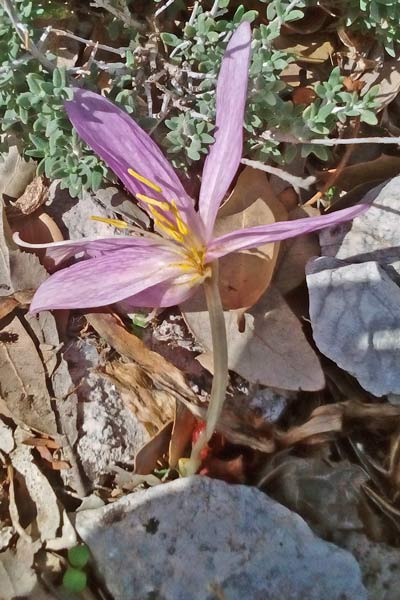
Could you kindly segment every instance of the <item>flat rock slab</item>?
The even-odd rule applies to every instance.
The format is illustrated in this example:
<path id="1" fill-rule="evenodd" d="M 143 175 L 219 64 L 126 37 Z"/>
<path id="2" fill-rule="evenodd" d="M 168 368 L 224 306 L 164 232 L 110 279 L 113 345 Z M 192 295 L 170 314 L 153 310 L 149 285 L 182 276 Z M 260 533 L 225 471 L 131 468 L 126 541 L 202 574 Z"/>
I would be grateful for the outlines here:
<path id="1" fill-rule="evenodd" d="M 83 540 L 89 545 L 98 568 L 115 600 L 215 600 L 221 598 L 232 600 L 366 600 L 367 594 L 361 582 L 359 566 L 352 555 L 316 537 L 302 518 L 269 498 L 255 488 L 229 485 L 217 480 L 199 476 L 176 481 L 132 494 L 100 509 L 82 511 L 77 514 L 76 527 Z"/>
<path id="2" fill-rule="evenodd" d="M 400 355 L 400 289 L 390 278 L 377 262 L 370 261 L 360 264 L 348 264 L 333 258 L 324 257 L 312 260 L 307 267 L 307 281 L 310 299 L 310 315 L 314 339 L 320 351 L 356 378 L 365 389 L 378 397 L 389 393 L 400 394 L 400 373 L 398 366 Z"/>
<path id="3" fill-rule="evenodd" d="M 351 221 L 320 232 L 321 254 L 352 262 L 376 261 L 383 265 L 391 265 L 394 274 L 400 275 L 400 248 L 399 235 L 400 213 L 400 175 L 389 181 L 369 191 L 361 201 L 365 204 L 369 204 L 371 208 Z"/>

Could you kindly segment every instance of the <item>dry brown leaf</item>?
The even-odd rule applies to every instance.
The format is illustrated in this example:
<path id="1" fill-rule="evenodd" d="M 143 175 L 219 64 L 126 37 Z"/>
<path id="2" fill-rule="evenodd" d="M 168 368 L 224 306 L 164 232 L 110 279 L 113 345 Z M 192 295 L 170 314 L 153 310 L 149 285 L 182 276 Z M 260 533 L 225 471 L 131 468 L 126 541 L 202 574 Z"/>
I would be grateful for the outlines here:
<path id="1" fill-rule="evenodd" d="M 157 434 L 138 451 L 134 462 L 135 466 L 134 473 L 136 474 L 147 475 L 152 473 L 156 467 L 158 461 L 163 455 L 167 453 L 173 425 L 172 421 L 164 426 Z"/>
<path id="2" fill-rule="evenodd" d="M 278 49 L 294 54 L 297 60 L 306 63 L 323 63 L 331 57 L 335 50 L 334 46 L 329 35 L 321 33 L 322 34 L 314 34 L 308 42 L 304 40 L 304 36 L 299 35 L 287 37 L 282 35 L 274 41 L 274 46 Z"/>
<path id="3" fill-rule="evenodd" d="M 241 395 L 236 394 L 232 397 L 226 398 L 221 417 L 218 423 L 218 431 L 230 442 L 234 444 L 246 446 L 265 453 L 273 453 L 276 449 L 276 445 L 274 437 L 274 423 L 262 408 L 260 416 L 260 405 L 259 401 L 253 402 L 251 396 Z M 274 395 L 273 391 L 270 396 Z"/>
<path id="4" fill-rule="evenodd" d="M 351 400 L 338 403 L 320 406 L 313 411 L 308 421 L 302 425 L 294 427 L 285 432 L 276 431 L 275 434 L 279 444 L 286 447 L 299 443 L 315 444 L 324 442 L 348 426 L 359 425 L 362 421 L 363 428 L 370 431 L 397 431 L 400 408 L 386 404 L 369 404 L 359 401 Z"/>
<path id="5" fill-rule="evenodd" d="M 363 88 L 363 93 L 366 93 L 372 86 L 379 85 L 379 90 L 375 98 L 377 105 L 376 111 L 379 112 L 382 110 L 392 102 L 400 92 L 400 57 L 388 58 L 386 55 L 382 66 L 380 63 L 378 67 L 373 70 L 366 71 L 362 74 L 361 79 L 365 84 Z"/>
<path id="6" fill-rule="evenodd" d="M 294 188 L 288 185 L 288 187 L 286 187 L 281 191 L 277 194 L 278 199 L 284 206 L 288 212 L 290 212 L 295 209 L 298 205 L 299 201 L 299 197 L 297 193 Z"/>
<path id="7" fill-rule="evenodd" d="M 119 489 L 113 490 L 112 496 L 116 496 L 120 495 L 120 490 L 132 491 L 136 487 L 145 483 L 147 486 L 153 486 L 162 484 L 162 481 L 154 475 L 151 474 L 145 475 L 136 474 L 125 470 L 118 466 L 114 466 L 113 471 L 115 474 L 115 482 Z M 92 506 L 93 501 L 89 503 L 89 509 L 94 508 L 98 508 L 97 504 L 100 497 L 96 496 L 95 499 L 96 504 Z M 87 503 L 85 498 L 79 510 L 87 510 L 86 506 L 82 506 Z M 91 500 L 89 496 L 89 502 Z M 100 505 L 101 507 L 104 503 Z"/>
<path id="8" fill-rule="evenodd" d="M 172 424 L 175 414 L 177 400 L 184 402 L 193 412 L 198 412 L 197 397 L 186 383 L 182 372 L 160 355 L 148 349 L 141 340 L 126 330 L 118 316 L 108 313 L 91 313 L 86 316 L 89 322 L 101 337 L 120 354 L 132 360 L 129 364 L 115 361 L 106 365 L 102 371 L 122 390 L 122 397 L 129 407 L 135 414 L 139 421 L 143 423 L 151 435 L 155 437 L 139 451 L 135 461 L 136 473 L 147 473 L 151 471 L 160 455 L 167 452 L 172 430 Z"/>
<path id="9" fill-rule="evenodd" d="M 16 308 L 20 305 L 19 304 L 18 301 L 12 296 L 8 296 L 10 297 L 0 298 L 0 320 L 2 319 L 9 314 Z"/>
<path id="10" fill-rule="evenodd" d="M 60 444 L 56 441 L 49 437 L 28 437 L 23 440 L 23 444 L 36 447 L 45 447 L 49 449 L 60 449 Z"/>
<path id="11" fill-rule="evenodd" d="M 59 351 L 62 347 L 62 343 L 60 343 L 55 319 L 49 311 L 43 311 L 36 315 L 26 314 L 24 318 L 27 322 L 38 343 L 39 354 L 45 367 L 47 376 L 51 377 L 59 361 Z"/>
<path id="12" fill-rule="evenodd" d="M 282 28 L 282 32 L 288 35 L 292 33 L 304 35 L 314 33 L 322 29 L 328 17 L 328 12 L 317 6 L 310 6 L 305 9 L 303 18 L 296 21 L 285 23 Z"/>
<path id="13" fill-rule="evenodd" d="M 20 154 L 17 146 L 13 145 L 9 149 L 8 153 L 0 165 L 0 195 L 5 194 L 13 198 L 18 198 L 24 191 L 26 187 L 32 180 L 36 171 L 36 162 L 32 161 L 26 162 Z"/>
<path id="14" fill-rule="evenodd" d="M 376 42 L 375 36 L 370 36 L 364 32 L 361 32 L 350 28 L 346 28 L 343 26 L 339 26 L 337 29 L 337 33 L 340 39 L 346 47 L 350 49 L 351 54 L 358 56 L 362 59 L 366 55 L 368 54 L 372 47 Z"/>
<path id="15" fill-rule="evenodd" d="M 63 236 L 61 231 L 53 218 L 43 211 L 42 213 L 35 215 L 30 215 L 26 217 L 18 219 L 13 223 L 13 230 L 19 232 L 21 238 L 25 241 L 38 244 L 45 243 L 49 243 L 55 241 L 63 241 Z M 37 253 L 43 256 L 44 254 L 43 250 Z"/>
<path id="16" fill-rule="evenodd" d="M 1 202 L 0 204 L 0 297 L 5 297 L 10 296 L 13 292 L 22 290 L 35 289 L 46 279 L 47 273 L 40 263 L 37 257 L 31 254 L 18 250 L 11 239 L 11 233 Z M 9 303 L 8 308 L 11 308 Z"/>
<path id="17" fill-rule="evenodd" d="M 238 332 L 236 313 L 229 311 L 224 312 L 228 342 L 229 368 L 239 374 L 250 382 L 288 390 L 304 390 L 315 391 L 324 387 L 325 379 L 318 358 L 305 338 L 301 325 L 277 290 L 271 287 L 257 305 L 245 313 L 245 332 Z M 211 334 L 208 315 L 203 294 L 198 293 L 194 298 L 182 305 L 183 314 L 189 327 L 206 352 L 212 348 Z M 212 369 L 212 356 L 208 354 L 206 360 L 199 360 L 207 369 Z"/>
<path id="18" fill-rule="evenodd" d="M 3 453 L 8 454 L 14 449 L 15 444 L 13 435 L 13 431 L 1 418 L 1 413 L 0 415 L 0 449 Z"/>
<path id="19" fill-rule="evenodd" d="M 304 105 L 308 106 L 316 99 L 316 95 L 315 91 L 311 88 L 306 86 L 300 86 L 295 88 L 292 94 L 292 100 L 295 105 Z"/>
<path id="20" fill-rule="evenodd" d="M 13 208 L 25 215 L 29 215 L 35 211 L 46 202 L 49 196 L 49 190 L 42 176 L 38 176 L 30 183 L 29 183 L 24 192 L 13 205 Z"/>
<path id="21" fill-rule="evenodd" d="M 46 542 L 55 539 L 61 522 L 61 517 L 56 496 L 49 482 L 33 461 L 32 449 L 22 443 L 26 434 L 23 430 L 18 428 L 15 435 L 17 446 L 10 456 L 11 463 L 16 471 L 23 477 L 26 487 L 28 493 L 35 506 L 35 522 L 41 541 Z"/>
<path id="22" fill-rule="evenodd" d="M 180 458 L 183 457 L 186 449 L 189 445 L 192 439 L 192 435 L 194 427 L 197 421 L 193 414 L 188 409 L 184 404 L 177 403 L 172 433 L 169 448 L 169 464 L 170 468 L 175 468 Z"/>
<path id="23" fill-rule="evenodd" d="M 336 404 L 332 405 L 326 405 L 319 407 L 313 411 L 309 420 L 301 426 L 291 428 L 290 430 L 281 435 L 277 434 L 279 444 L 285 447 L 292 446 L 298 443 L 317 444 L 322 443 L 332 438 L 335 433 L 342 431 L 343 427 L 343 410 L 341 406 Z"/>
<path id="24" fill-rule="evenodd" d="M 79 41 L 70 38 L 62 34 L 62 30 L 58 30 L 54 31 L 50 30 L 49 35 L 46 41 L 47 47 L 47 51 L 52 53 L 56 56 L 55 61 L 57 67 L 63 67 L 67 69 L 74 67 L 76 64 L 82 45 Z M 52 28 L 56 27 L 53 20 L 49 24 Z M 67 29 L 71 30 L 71 26 L 69 23 Z"/>
<path id="25" fill-rule="evenodd" d="M 335 186 L 346 191 L 354 189 L 355 187 L 368 181 L 384 180 L 393 178 L 400 173 L 400 156 L 395 156 L 383 154 L 375 159 L 370 161 L 353 164 L 344 168 L 336 181 Z M 335 168 L 330 170 L 314 173 L 320 181 L 327 181 L 335 171 Z"/>
<path id="26" fill-rule="evenodd" d="M 21 538 L 17 542 L 15 549 L 8 550 L 0 554 L 0 562 L 1 600 L 13 600 L 17 597 L 27 597 L 34 588 L 37 580 L 37 577 L 33 569 L 34 556 L 42 543 L 38 539 L 34 544 Z"/>
<path id="27" fill-rule="evenodd" d="M 317 235 L 312 235 L 308 234 L 285 240 L 281 245 L 281 251 L 273 282 L 282 294 L 286 295 L 300 285 L 305 281 L 305 268 L 307 263 L 312 257 L 319 256 L 320 252 L 320 248 Z M 289 212 L 289 220 L 320 215 L 319 211 L 310 207 L 299 207 Z"/>
<path id="28" fill-rule="evenodd" d="M 122 363 L 117 361 L 113 361 L 106 364 L 101 372 L 107 375 L 122 393 L 124 402 L 146 428 L 150 435 L 154 436 L 167 423 L 173 419 L 175 407 L 175 397 L 168 391 L 164 389 L 156 389 L 153 384 L 157 369 L 157 363 L 154 362 L 153 373 L 149 375 L 145 370 L 135 363 Z"/>
<path id="29" fill-rule="evenodd" d="M 212 456 L 204 461 L 203 461 L 201 470 L 199 474 L 214 478 L 230 483 L 243 484 L 247 480 L 246 472 L 246 462 L 242 454 L 237 457 L 229 460 L 223 460 Z"/>
<path id="30" fill-rule="evenodd" d="M 177 399 L 185 398 L 190 401 L 196 401 L 196 397 L 190 388 L 186 383 L 182 372 L 157 353 L 149 350 L 143 342 L 133 334 L 128 332 L 121 321 L 116 315 L 109 313 L 87 313 L 86 317 L 89 323 L 103 339 L 121 355 L 135 361 L 144 371 L 151 378 L 154 389 L 164 390 L 168 391 Z"/>
<path id="31" fill-rule="evenodd" d="M 87 315 L 88 321 L 96 330 L 118 353 L 135 361 L 137 367 L 142 368 L 144 375 L 144 380 L 152 387 L 152 391 L 157 390 L 166 391 L 177 400 L 183 403 L 196 418 L 204 420 L 206 415 L 207 405 L 202 399 L 198 398 L 186 384 L 182 373 L 175 367 L 158 354 L 147 349 L 143 342 L 127 331 L 118 317 L 109 313 L 92 313 Z M 218 425 L 218 430 L 233 443 L 243 444 L 264 452 L 272 452 L 276 446 L 271 434 L 271 424 L 264 419 L 260 419 L 258 406 L 249 407 L 249 401 L 245 399 L 232 403 L 228 398 Z M 180 456 L 185 440 L 183 434 L 176 444 L 171 447 L 171 466 Z M 190 424 L 192 420 L 189 416 L 188 421 L 191 434 Z"/>
<path id="32" fill-rule="evenodd" d="M 246 167 L 239 177 L 234 190 L 226 202 L 219 211 L 215 227 L 215 234 L 219 236 L 242 228 L 269 224 L 287 219 L 287 211 L 274 194 L 265 174 L 261 171 Z M 279 242 L 262 245 L 255 250 L 234 253 L 220 259 L 220 288 L 223 305 L 227 309 L 235 309 L 249 307 L 255 304 L 270 284 L 279 252 Z"/>
<path id="33" fill-rule="evenodd" d="M 52 435 L 57 433 L 56 422 L 46 384 L 45 370 L 37 352 L 34 343 L 17 316 L 1 330 L 2 338 L 8 340 L 0 343 L 0 367 L 1 395 L 17 423 L 23 423 L 39 431 Z"/>
<path id="34" fill-rule="evenodd" d="M 5 297 L 0 297 L 0 320 L 5 317 L 17 308 L 27 308 L 31 301 L 34 294 L 34 290 L 26 290 L 22 291 L 19 291 L 9 296 Z"/>

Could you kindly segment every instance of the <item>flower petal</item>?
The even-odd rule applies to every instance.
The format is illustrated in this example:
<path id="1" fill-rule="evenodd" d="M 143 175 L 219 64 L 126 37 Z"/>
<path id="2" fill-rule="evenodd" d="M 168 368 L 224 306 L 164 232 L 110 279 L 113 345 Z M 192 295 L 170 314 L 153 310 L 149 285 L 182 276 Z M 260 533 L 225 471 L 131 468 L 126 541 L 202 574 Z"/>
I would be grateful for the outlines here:
<path id="1" fill-rule="evenodd" d="M 101 256 L 77 263 L 50 276 L 38 289 L 31 303 L 30 312 L 38 312 L 42 310 L 65 308 L 86 308 L 107 305 L 130 297 L 156 285 L 177 277 L 182 274 L 182 269 L 178 266 L 179 256 L 167 248 L 158 249 L 144 248 L 124 248 Z"/>
<path id="2" fill-rule="evenodd" d="M 179 209 L 185 214 L 189 225 L 193 227 L 195 213 L 192 201 L 186 193 L 175 171 L 156 144 L 147 133 L 143 131 L 127 113 L 107 99 L 100 95 L 86 90 L 75 88 L 73 100 L 65 102 L 65 108 L 72 123 L 81 138 L 100 156 L 115 173 L 127 188 L 134 194 L 141 194 L 153 197 L 158 200 L 175 200 Z M 161 194 L 129 174 L 127 169 L 131 169 L 163 189 Z"/>
<path id="3" fill-rule="evenodd" d="M 327 227 L 336 225 L 352 219 L 362 213 L 369 208 L 369 205 L 359 204 L 353 207 L 337 211 L 329 214 L 316 217 L 306 218 L 290 221 L 279 222 L 269 225 L 253 227 L 235 231 L 215 239 L 209 244 L 207 255 L 207 261 L 211 261 L 235 251 L 255 248 L 263 244 L 282 240 L 308 233 Z"/>
<path id="4" fill-rule="evenodd" d="M 221 66 L 218 78 L 216 93 L 216 123 L 215 142 L 211 148 L 204 165 L 199 203 L 199 211 L 206 228 L 207 239 L 211 237 L 218 208 L 238 168 L 242 154 L 243 144 L 243 126 L 246 97 L 251 44 L 251 29 L 249 23 L 243 22 L 234 33 L 227 47 Z"/>
<path id="5" fill-rule="evenodd" d="M 74 241 L 69 240 L 44 244 L 33 244 L 25 241 L 20 238 L 19 233 L 15 233 L 12 238 L 18 246 L 25 248 L 36 250 L 46 249 L 46 256 L 52 259 L 54 266 L 58 266 L 59 264 L 72 257 L 92 258 L 104 254 L 128 247 L 149 247 L 156 248 L 162 244 L 161 237 L 159 244 L 155 240 L 144 237 L 131 237 L 127 236 L 104 238 L 87 238 Z"/>
<path id="6" fill-rule="evenodd" d="M 182 280 L 182 276 L 177 277 L 160 283 L 126 299 L 119 304 L 124 311 L 128 312 L 136 307 L 168 307 L 178 305 L 191 297 L 198 290 L 198 283 L 187 280 Z"/>

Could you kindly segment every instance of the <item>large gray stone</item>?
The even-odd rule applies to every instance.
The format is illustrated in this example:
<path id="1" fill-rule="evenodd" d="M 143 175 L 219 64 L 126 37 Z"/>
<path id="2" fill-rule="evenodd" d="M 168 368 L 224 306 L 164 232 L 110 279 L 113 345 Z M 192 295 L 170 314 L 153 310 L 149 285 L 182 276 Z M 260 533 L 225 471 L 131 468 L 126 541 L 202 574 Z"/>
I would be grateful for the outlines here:
<path id="1" fill-rule="evenodd" d="M 368 600 L 398 600 L 400 587 L 400 549 L 383 543 L 378 543 L 371 540 L 363 533 L 358 531 L 337 531 L 335 535 L 335 539 L 339 545 L 349 550 L 356 556 L 363 574 L 363 579 L 368 592 Z"/>
<path id="2" fill-rule="evenodd" d="M 359 566 L 352 555 L 316 537 L 302 518 L 269 498 L 255 488 L 229 485 L 217 480 L 199 476 L 180 480 L 129 495 L 112 504 L 99 509 L 82 511 L 77 514 L 76 527 L 83 540 L 89 545 L 98 568 L 115 600 L 214 600 L 218 598 L 233 600 L 367 600 L 366 591 L 361 582 Z"/>
<path id="3" fill-rule="evenodd" d="M 307 281 L 310 298 L 310 317 L 315 341 L 320 351 L 348 372 L 355 376 L 364 388 L 377 396 L 381 396 L 389 393 L 400 394 L 400 372 L 398 366 L 400 355 L 400 289 L 390 278 L 377 262 L 367 262 L 360 264 L 348 264 L 333 258 L 323 257 L 311 261 L 307 267 Z"/>
<path id="4" fill-rule="evenodd" d="M 400 175 L 387 182 L 378 186 L 367 193 L 361 202 L 371 205 L 368 210 L 351 221 L 325 230 L 320 231 L 320 242 L 322 254 L 351 262 L 377 261 L 381 265 L 391 266 L 393 275 L 397 278 L 400 274 L 400 239 L 399 235 L 400 215 Z"/>

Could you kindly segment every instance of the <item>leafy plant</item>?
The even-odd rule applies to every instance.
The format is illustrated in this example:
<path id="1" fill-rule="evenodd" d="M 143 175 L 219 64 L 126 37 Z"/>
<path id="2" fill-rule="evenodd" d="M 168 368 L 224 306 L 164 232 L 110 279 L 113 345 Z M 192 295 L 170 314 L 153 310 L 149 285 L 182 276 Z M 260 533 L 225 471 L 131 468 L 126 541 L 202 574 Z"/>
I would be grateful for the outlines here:
<path id="1" fill-rule="evenodd" d="M 78 139 L 65 115 L 63 104 L 72 94 L 71 86 L 77 85 L 97 90 L 99 80 L 107 79 L 106 94 L 134 117 L 137 122 L 154 136 L 171 158 L 175 166 L 183 170 L 204 157 L 213 139 L 213 124 L 215 115 L 214 90 L 222 56 L 231 34 L 243 20 L 253 23 L 252 59 L 249 74 L 249 90 L 246 121 L 246 153 L 253 158 L 289 164 L 299 150 L 304 154 L 315 153 L 324 161 L 330 156 L 327 147 L 305 143 L 310 139 L 328 136 L 340 125 L 355 117 L 368 124 L 376 124 L 374 89 L 363 95 L 345 90 L 340 70 L 333 69 L 327 81 L 314 85 L 315 99 L 308 105 L 296 104 L 291 101 L 291 88 L 282 79 L 282 73 L 296 57 L 273 46 L 283 24 L 302 19 L 305 7 L 315 5 L 315 0 L 300 0 L 295 4 L 288 0 L 259 0 L 259 10 L 247 10 L 241 5 L 232 10 L 231 0 L 218 0 L 208 10 L 200 3 L 194 3 L 182 27 L 172 29 L 174 20 L 165 19 L 169 31 L 161 31 L 158 37 L 134 28 L 124 17 L 134 14 L 135 2 L 118 2 L 119 12 L 103 13 L 109 39 L 104 42 L 112 47 L 116 36 L 127 41 L 124 51 L 116 50 L 116 60 L 105 64 L 94 57 L 77 79 L 74 70 L 48 69 L 27 53 L 0 3 L 0 109 L 1 131 L 14 133 L 21 139 L 25 154 L 38 160 L 38 170 L 52 179 L 58 178 L 74 197 L 84 190 L 97 190 L 105 176 L 110 176 L 105 166 Z M 400 10 L 394 0 L 352 0 L 348 9 L 343 9 L 348 23 L 371 31 L 386 26 L 388 48 L 394 48 L 400 33 L 398 14 Z M 16 0 L 18 17 L 35 43 L 44 32 L 37 19 L 50 19 L 66 9 L 61 0 L 32 1 Z M 278 132 L 282 137 L 293 135 L 305 145 L 281 144 L 278 137 L 265 132 Z M 183 2 L 167 10 L 185 10 Z M 255 24 L 259 16 L 266 17 L 267 23 Z M 46 52 L 46 58 L 54 62 L 56 57 Z M 154 0 L 155 10 L 161 5 Z M 160 30 L 164 22 L 160 17 Z"/>
<path id="2" fill-rule="evenodd" d="M 375 37 L 382 43 L 386 51 L 390 56 L 395 57 L 400 41 L 400 5 L 398 0 L 352 0 L 344 5 L 345 13 L 345 21 L 347 26 L 351 26 Z"/>

